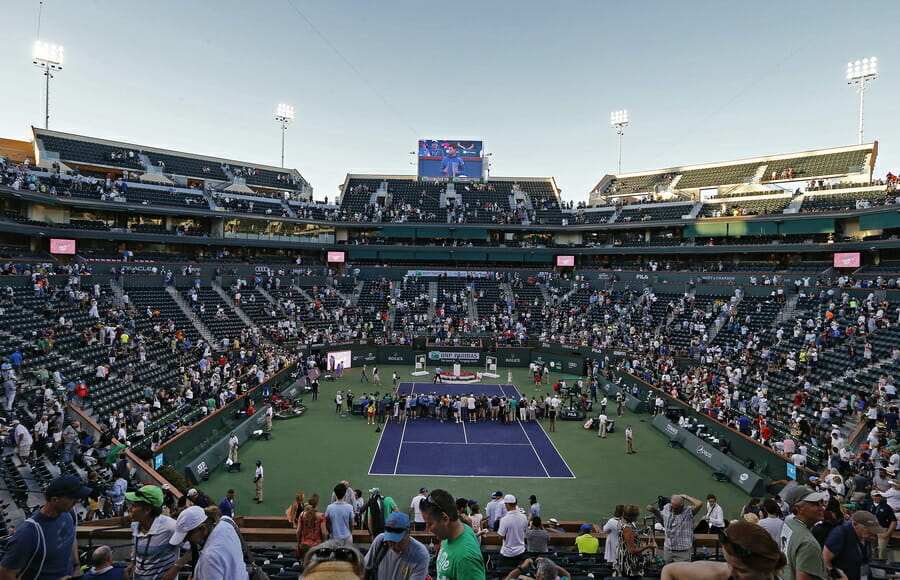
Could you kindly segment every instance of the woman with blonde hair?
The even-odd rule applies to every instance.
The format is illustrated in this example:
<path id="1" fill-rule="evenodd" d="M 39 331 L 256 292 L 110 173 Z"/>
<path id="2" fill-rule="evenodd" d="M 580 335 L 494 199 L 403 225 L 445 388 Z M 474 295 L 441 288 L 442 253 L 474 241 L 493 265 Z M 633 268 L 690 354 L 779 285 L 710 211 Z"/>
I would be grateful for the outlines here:
<path id="1" fill-rule="evenodd" d="M 786 557 L 770 534 L 758 525 L 739 520 L 730 524 L 719 536 L 726 562 L 703 561 L 672 563 L 663 568 L 661 580 L 777 580 L 779 571 L 787 564 Z"/>
<path id="2" fill-rule="evenodd" d="M 306 507 L 305 494 L 302 492 L 298 492 L 295 499 L 295 502 L 290 505 L 285 511 L 285 515 L 287 519 L 291 524 L 292 527 L 296 529 L 297 525 L 298 519 Z"/>
<path id="3" fill-rule="evenodd" d="M 297 550 L 298 555 L 303 555 L 308 551 L 310 547 L 315 546 L 323 542 L 328 536 L 325 514 L 317 512 L 317 507 L 321 497 L 317 494 L 313 494 L 310 498 L 306 507 L 298 519 L 296 530 L 297 539 L 298 543 Z"/>

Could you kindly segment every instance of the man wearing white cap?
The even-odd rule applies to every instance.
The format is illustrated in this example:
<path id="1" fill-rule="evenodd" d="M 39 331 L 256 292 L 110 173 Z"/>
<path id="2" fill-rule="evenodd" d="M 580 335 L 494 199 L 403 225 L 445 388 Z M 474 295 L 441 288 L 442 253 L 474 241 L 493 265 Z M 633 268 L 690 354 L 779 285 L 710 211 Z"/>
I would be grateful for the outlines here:
<path id="1" fill-rule="evenodd" d="M 526 515 L 518 509 L 516 496 L 508 494 L 503 497 L 503 502 L 506 512 L 500 520 L 498 532 L 502 539 L 502 543 L 500 551 L 502 566 L 518 566 L 526 549 L 525 540 L 525 535 L 528 525 L 528 520 Z"/>
<path id="2" fill-rule="evenodd" d="M 803 486 L 791 485 L 783 489 L 779 494 L 789 506 L 793 508 L 796 517 L 786 520 L 781 532 L 780 544 L 787 557 L 787 564 L 782 573 L 783 580 L 829 579 L 825 565 L 822 549 L 810 530 L 817 523 L 824 519 L 824 504 L 828 497 L 827 492 L 817 492 Z"/>
<path id="3" fill-rule="evenodd" d="M 204 509 L 198 506 L 192 506 L 181 512 L 176 522 L 175 531 L 170 540 L 171 545 L 180 545 L 186 540 L 199 549 L 199 555 L 193 574 L 193 580 L 243 579 L 247 577 L 246 566 L 243 559 L 243 552 L 240 538 L 233 520 L 226 516 L 221 517 L 217 522 L 206 514 Z"/>
<path id="4" fill-rule="evenodd" d="M 33 442 L 33 438 L 30 432 L 18 419 L 14 419 L 11 424 L 14 428 L 14 436 L 16 448 L 16 454 L 19 458 L 23 467 L 27 465 L 27 462 L 30 455 Z"/>

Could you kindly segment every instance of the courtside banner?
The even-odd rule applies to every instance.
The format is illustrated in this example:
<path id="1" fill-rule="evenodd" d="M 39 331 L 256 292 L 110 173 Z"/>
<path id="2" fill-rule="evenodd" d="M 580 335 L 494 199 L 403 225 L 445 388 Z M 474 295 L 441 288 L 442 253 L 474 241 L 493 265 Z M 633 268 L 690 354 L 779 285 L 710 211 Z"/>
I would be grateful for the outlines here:
<path id="1" fill-rule="evenodd" d="M 458 363 L 464 365 L 477 365 L 482 363 L 483 359 L 481 350 L 447 347 L 430 347 L 426 353 L 428 362 L 432 366 L 436 366 L 442 364 L 451 364 Z"/>
<path id="2" fill-rule="evenodd" d="M 521 348 L 501 348 L 496 348 L 496 355 L 498 359 L 498 365 L 501 367 L 527 367 L 532 360 L 531 349 Z"/>
<path id="3" fill-rule="evenodd" d="M 393 364 L 412 365 L 415 361 L 414 355 L 422 353 L 418 351 L 413 351 L 411 347 L 395 346 L 397 347 L 383 346 L 378 348 L 378 362 L 381 364 Z"/>

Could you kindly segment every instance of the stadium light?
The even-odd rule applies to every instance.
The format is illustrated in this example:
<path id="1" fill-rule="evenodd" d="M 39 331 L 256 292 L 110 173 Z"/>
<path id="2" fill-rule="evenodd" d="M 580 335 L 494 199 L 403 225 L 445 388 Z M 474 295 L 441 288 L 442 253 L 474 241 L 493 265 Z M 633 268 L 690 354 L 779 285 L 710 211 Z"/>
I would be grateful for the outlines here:
<path id="1" fill-rule="evenodd" d="M 275 120 L 281 123 L 281 167 L 284 168 L 285 136 L 287 125 L 294 117 L 294 107 L 283 103 L 282 104 L 278 104 L 276 112 Z"/>
<path id="2" fill-rule="evenodd" d="M 53 77 L 52 71 L 61 71 L 63 67 L 64 57 L 64 51 L 63 46 L 52 44 L 46 42 L 36 41 L 34 46 L 33 55 L 33 64 L 39 68 L 43 69 L 45 78 L 45 129 L 49 129 L 49 95 L 50 81 Z"/>
<path id="3" fill-rule="evenodd" d="M 611 127 L 615 128 L 618 136 L 618 165 L 617 174 L 621 174 L 622 144 L 623 129 L 629 124 L 628 110 L 623 109 L 622 110 L 614 111 L 610 114 L 610 121 Z"/>
<path id="4" fill-rule="evenodd" d="M 847 83 L 851 85 L 858 85 L 859 103 L 858 143 L 862 145 L 864 138 L 864 95 L 867 87 L 867 83 L 877 79 L 877 57 L 871 57 L 847 63 L 847 70 L 846 75 Z"/>

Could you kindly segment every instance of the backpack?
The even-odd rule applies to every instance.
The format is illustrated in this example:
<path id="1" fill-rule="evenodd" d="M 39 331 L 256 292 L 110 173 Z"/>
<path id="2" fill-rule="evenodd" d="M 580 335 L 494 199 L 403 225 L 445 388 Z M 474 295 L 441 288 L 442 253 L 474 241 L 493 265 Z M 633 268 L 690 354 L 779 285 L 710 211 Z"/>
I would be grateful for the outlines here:
<path id="1" fill-rule="evenodd" d="M 369 530 L 373 537 L 384 532 L 385 523 L 384 510 L 384 498 L 379 493 L 371 496 L 367 503 L 366 510 L 367 515 L 371 517 L 372 521 L 372 529 Z"/>

